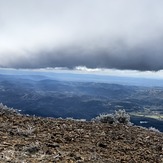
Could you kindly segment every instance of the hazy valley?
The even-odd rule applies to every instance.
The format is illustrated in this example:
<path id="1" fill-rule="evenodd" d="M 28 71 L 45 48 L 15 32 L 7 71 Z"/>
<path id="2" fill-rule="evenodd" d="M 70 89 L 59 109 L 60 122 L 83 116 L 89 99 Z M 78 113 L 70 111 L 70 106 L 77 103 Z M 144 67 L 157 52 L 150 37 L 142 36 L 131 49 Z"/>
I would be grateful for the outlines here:
<path id="1" fill-rule="evenodd" d="M 131 119 L 134 124 L 141 125 L 148 127 L 152 126 L 157 128 L 161 131 L 163 131 L 163 123 L 162 119 L 163 111 L 162 107 L 163 99 L 163 87 L 159 86 L 146 86 L 138 84 L 136 85 L 126 84 L 127 82 L 130 83 L 130 81 L 123 78 L 121 86 L 119 83 L 113 84 L 112 83 L 113 78 L 110 77 L 110 81 L 106 82 L 97 82 L 88 80 L 82 81 L 84 79 L 84 75 L 80 75 L 82 80 L 77 81 L 78 77 L 77 75 L 76 79 L 74 73 L 70 79 L 66 78 L 64 79 L 56 77 L 62 77 L 62 75 L 56 74 L 52 79 L 52 76 L 47 76 L 44 74 L 36 75 L 32 74 L 18 75 L 5 75 L 1 74 L 0 77 L 0 102 L 10 107 L 16 108 L 21 110 L 21 113 L 26 114 L 47 117 L 56 117 L 54 118 L 63 117 L 61 118 L 71 117 L 79 119 L 83 119 L 90 120 L 96 116 L 102 113 L 112 113 L 116 110 L 121 109 L 125 109 L 127 112 L 132 114 Z M 154 116 L 154 120 L 152 116 Z"/>

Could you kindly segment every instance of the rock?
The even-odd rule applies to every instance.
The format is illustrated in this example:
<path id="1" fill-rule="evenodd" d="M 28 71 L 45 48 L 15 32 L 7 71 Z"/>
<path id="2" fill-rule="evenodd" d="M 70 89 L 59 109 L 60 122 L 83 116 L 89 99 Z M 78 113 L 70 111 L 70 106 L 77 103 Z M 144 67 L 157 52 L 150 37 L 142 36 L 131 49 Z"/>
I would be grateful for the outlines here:
<path id="1" fill-rule="evenodd" d="M 31 154 L 34 154 L 38 152 L 39 150 L 39 148 L 35 146 L 31 146 L 33 147 L 27 147 L 25 150 L 25 152 L 27 152 Z"/>
<path id="2" fill-rule="evenodd" d="M 116 124 L 118 125 L 96 123 L 88 122 L 84 122 L 60 119 L 46 118 L 26 116 L 19 115 L 7 112 L 3 112 L 3 114 L 0 114 L 0 163 L 13 162 L 22 162 L 27 163 L 25 162 L 38 163 L 36 162 L 45 163 L 50 163 L 54 162 L 59 163 L 102 163 L 115 163 L 122 162 L 126 163 L 133 162 L 148 162 L 155 163 L 153 162 L 162 163 L 163 161 L 163 151 L 162 147 L 163 137 L 163 133 L 150 132 L 147 130 L 139 127 L 133 126 L 126 126 L 122 124 Z M 35 129 L 30 135 L 28 131 L 26 136 L 22 133 L 26 133 L 28 126 L 30 126 Z"/>
<path id="3" fill-rule="evenodd" d="M 98 146 L 103 148 L 107 148 L 107 144 L 101 142 L 97 144 Z"/>
<path id="4" fill-rule="evenodd" d="M 55 143 L 51 144 L 46 144 L 47 147 L 56 148 L 56 147 L 60 147 L 59 144 Z"/>

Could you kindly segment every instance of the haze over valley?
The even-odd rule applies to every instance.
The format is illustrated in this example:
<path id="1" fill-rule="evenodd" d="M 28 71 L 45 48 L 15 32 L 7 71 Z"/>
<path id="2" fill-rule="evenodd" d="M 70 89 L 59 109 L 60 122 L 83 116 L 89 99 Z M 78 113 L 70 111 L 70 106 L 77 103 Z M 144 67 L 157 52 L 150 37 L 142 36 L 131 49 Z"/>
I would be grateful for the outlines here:
<path id="1" fill-rule="evenodd" d="M 129 77 L 103 76 L 84 74 L 61 73 L 35 72 L 28 71 L 26 72 L 19 70 L 19 76 L 15 71 L 11 72 L 6 70 L 5 76 L 1 71 L 0 80 L 0 101 L 7 106 L 22 110 L 20 113 L 45 117 L 64 118 L 71 117 L 75 119 L 83 119 L 90 120 L 100 114 L 105 113 L 112 113 L 116 110 L 121 109 L 125 109 L 127 112 L 132 114 L 132 121 L 137 125 L 142 125 L 148 127 L 152 126 L 158 128 L 162 131 L 163 129 L 163 123 L 161 115 L 163 115 L 163 110 L 162 106 L 163 100 L 163 88 L 161 80 L 147 79 L 134 79 Z M 148 123 L 141 124 L 140 121 L 148 121 Z M 153 115 L 155 119 L 150 119 Z M 138 116 L 138 114 L 145 116 Z"/>

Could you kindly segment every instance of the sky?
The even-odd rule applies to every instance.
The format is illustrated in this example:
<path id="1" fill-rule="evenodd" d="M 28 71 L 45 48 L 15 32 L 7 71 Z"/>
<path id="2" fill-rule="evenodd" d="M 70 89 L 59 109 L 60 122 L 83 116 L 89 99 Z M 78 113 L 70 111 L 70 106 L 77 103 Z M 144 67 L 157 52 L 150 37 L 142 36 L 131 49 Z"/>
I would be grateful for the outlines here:
<path id="1" fill-rule="evenodd" d="M 152 0 L 70 0 L 29 0 L 25 1 L 19 0 L 0 0 L 0 68 L 40 69 L 63 67 L 76 70 L 83 67 L 87 71 L 113 69 L 118 71 L 127 72 L 133 71 L 136 72 L 142 71 L 143 72 L 153 73 L 157 71 L 162 72 L 163 66 L 163 10 L 163 0 Z"/>

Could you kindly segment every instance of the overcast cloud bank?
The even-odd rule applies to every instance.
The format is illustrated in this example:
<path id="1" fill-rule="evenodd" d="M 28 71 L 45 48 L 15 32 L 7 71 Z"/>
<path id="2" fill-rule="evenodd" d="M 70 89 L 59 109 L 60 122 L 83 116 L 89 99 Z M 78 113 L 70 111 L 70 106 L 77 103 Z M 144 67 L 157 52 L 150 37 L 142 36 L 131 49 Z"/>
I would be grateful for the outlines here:
<path id="1" fill-rule="evenodd" d="M 144 70 L 155 71 L 163 69 L 163 45 L 163 12 L 162 8 L 163 4 L 162 0 L 155 1 L 153 0 L 97 0 L 68 0 L 70 1 L 64 0 L 30 0 L 26 1 L 16 0 L 12 1 L 8 0 L 1 0 L 0 5 L 0 67 L 21 68 L 35 68 L 58 67 L 66 67 L 72 69 L 78 66 L 85 66 L 89 68 L 112 68 L 124 70 L 125 69 L 146 71 Z"/>

